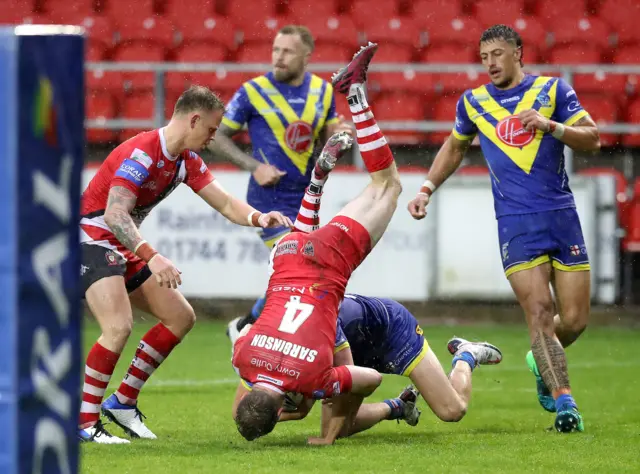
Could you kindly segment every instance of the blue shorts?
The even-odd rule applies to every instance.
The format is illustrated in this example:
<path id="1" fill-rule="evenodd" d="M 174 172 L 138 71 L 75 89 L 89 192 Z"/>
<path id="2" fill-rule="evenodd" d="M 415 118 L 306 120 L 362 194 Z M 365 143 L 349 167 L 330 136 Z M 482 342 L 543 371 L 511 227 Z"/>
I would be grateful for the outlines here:
<path id="1" fill-rule="evenodd" d="M 519 215 L 509 215 L 498 218 L 498 227 L 500 247 L 504 271 L 507 277 L 516 272 L 533 268 L 547 262 L 551 262 L 554 268 L 563 271 L 586 271 L 590 269 L 588 256 L 578 215 L 575 208 L 566 209 Z"/>
<path id="2" fill-rule="evenodd" d="M 273 228 L 261 229 L 257 232 L 266 246 L 271 249 L 278 240 L 291 232 L 291 229 L 287 227 L 277 227 Z M 297 208 L 285 208 L 271 209 L 282 213 L 294 223 L 299 211 L 299 203 Z M 268 211 L 260 211 L 263 212 L 270 212 Z"/>
<path id="3" fill-rule="evenodd" d="M 392 300 L 380 298 L 379 301 L 383 302 L 388 316 L 388 326 L 383 337 L 379 337 L 377 341 L 366 341 L 354 335 L 350 340 L 345 335 L 340 327 L 337 332 L 336 345 L 336 352 L 347 345 L 343 344 L 348 340 L 348 345 L 351 349 L 355 365 L 372 368 L 381 373 L 388 374 L 408 376 L 424 357 L 428 349 L 428 344 L 424 337 L 423 332 L 414 316 L 401 304 Z"/>

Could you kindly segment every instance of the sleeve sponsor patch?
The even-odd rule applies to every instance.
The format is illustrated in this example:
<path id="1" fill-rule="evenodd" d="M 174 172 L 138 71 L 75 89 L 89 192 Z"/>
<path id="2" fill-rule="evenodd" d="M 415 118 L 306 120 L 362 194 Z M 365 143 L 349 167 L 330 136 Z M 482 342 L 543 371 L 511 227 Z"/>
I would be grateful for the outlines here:
<path id="1" fill-rule="evenodd" d="M 139 187 L 146 179 L 149 175 L 149 172 L 145 166 L 138 161 L 131 159 L 125 159 L 122 163 L 120 167 L 115 174 L 116 177 L 120 177 L 125 179 L 129 181 Z"/>
<path id="2" fill-rule="evenodd" d="M 133 152 L 130 157 L 131 160 L 136 161 L 140 163 L 147 169 L 149 169 L 153 163 L 152 158 L 145 152 L 137 148 Z"/>

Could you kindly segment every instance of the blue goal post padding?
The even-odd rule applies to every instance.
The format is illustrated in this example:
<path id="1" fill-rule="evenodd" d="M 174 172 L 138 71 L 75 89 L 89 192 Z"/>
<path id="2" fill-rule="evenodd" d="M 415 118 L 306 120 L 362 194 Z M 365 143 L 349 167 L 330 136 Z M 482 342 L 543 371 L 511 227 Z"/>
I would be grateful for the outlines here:
<path id="1" fill-rule="evenodd" d="M 75 27 L 22 25 L 24 26 L 0 28 L 0 183 L 0 352 L 0 425 L 5 430 L 0 439 L 0 472 L 9 474 L 28 473 L 76 473 L 78 469 L 77 429 L 81 387 L 80 257 L 78 222 L 81 177 L 84 149 L 84 40 L 82 29 Z"/>

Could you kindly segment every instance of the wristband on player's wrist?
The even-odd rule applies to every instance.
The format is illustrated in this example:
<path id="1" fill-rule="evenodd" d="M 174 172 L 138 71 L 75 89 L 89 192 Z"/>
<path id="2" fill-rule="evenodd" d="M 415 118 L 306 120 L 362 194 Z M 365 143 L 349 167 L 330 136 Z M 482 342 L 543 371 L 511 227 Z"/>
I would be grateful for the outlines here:
<path id="1" fill-rule="evenodd" d="M 152 258 L 158 254 L 158 252 L 145 240 L 143 240 L 139 243 L 138 243 L 134 250 L 134 254 L 136 255 L 144 261 L 148 263 Z"/>
<path id="2" fill-rule="evenodd" d="M 247 219 L 249 226 L 257 227 L 261 227 L 260 226 L 259 220 L 262 215 L 263 214 L 259 211 L 255 210 L 248 214 Z"/>
<path id="3" fill-rule="evenodd" d="M 430 197 L 436 189 L 436 188 L 435 184 L 431 181 L 430 180 L 426 180 L 423 184 L 418 193 L 420 195 L 425 195 L 428 197 Z"/>
<path id="4" fill-rule="evenodd" d="M 548 133 L 550 133 L 554 138 L 559 139 L 564 135 L 565 127 L 564 125 L 550 120 L 549 123 L 549 128 Z"/>

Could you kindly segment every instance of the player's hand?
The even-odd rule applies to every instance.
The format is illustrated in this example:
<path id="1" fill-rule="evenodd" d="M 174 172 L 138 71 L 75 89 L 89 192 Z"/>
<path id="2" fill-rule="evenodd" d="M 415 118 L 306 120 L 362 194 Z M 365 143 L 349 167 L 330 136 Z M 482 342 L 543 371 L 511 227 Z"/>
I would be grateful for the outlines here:
<path id="1" fill-rule="evenodd" d="M 148 261 L 148 266 L 153 275 L 155 276 L 156 280 L 161 287 L 176 288 L 181 284 L 181 273 L 173 264 L 170 260 L 159 254 L 157 254 Z"/>
<path id="2" fill-rule="evenodd" d="M 408 206 L 408 210 L 411 215 L 414 219 L 419 220 L 423 219 L 426 215 L 426 207 L 429 202 L 429 196 L 425 194 L 418 194 L 414 199 L 409 202 Z"/>
<path id="3" fill-rule="evenodd" d="M 335 442 L 325 438 L 314 437 L 310 437 L 307 441 L 307 444 L 320 446 L 321 445 L 331 445 Z"/>
<path id="4" fill-rule="evenodd" d="M 345 132 L 352 136 L 353 136 L 355 125 L 351 122 L 346 120 L 343 114 L 338 117 L 338 122 L 334 130 L 333 129 L 333 134 L 341 132 Z"/>
<path id="5" fill-rule="evenodd" d="M 288 173 L 281 171 L 273 165 L 261 163 L 253 172 L 252 174 L 257 183 L 261 186 L 266 186 L 273 185 L 279 182 L 282 176 L 284 176 Z"/>
<path id="6" fill-rule="evenodd" d="M 258 220 L 259 226 L 263 228 L 284 227 L 293 228 L 293 224 L 291 220 L 286 216 L 279 212 L 275 211 L 270 211 L 270 212 L 261 214 Z"/>
<path id="7" fill-rule="evenodd" d="M 523 111 L 518 114 L 518 118 L 521 122 L 524 128 L 528 131 L 536 130 L 540 130 L 544 132 L 548 132 L 550 128 L 549 120 L 541 114 L 536 110 L 532 109 L 528 109 Z"/>

